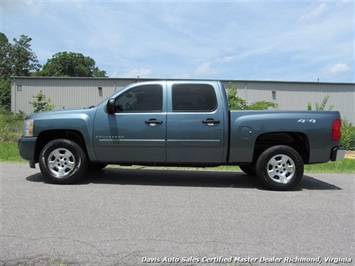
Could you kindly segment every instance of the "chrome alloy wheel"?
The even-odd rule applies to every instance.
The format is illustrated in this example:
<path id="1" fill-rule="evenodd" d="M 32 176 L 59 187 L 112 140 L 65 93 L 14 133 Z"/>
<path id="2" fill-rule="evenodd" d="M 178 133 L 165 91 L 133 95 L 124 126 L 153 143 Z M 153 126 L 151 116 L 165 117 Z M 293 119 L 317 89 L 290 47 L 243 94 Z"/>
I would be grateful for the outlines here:
<path id="1" fill-rule="evenodd" d="M 73 154 L 70 150 L 63 148 L 59 148 L 54 150 L 49 154 L 47 162 L 47 165 L 51 173 L 55 175 L 56 177 L 60 178 L 68 176 L 71 172 L 71 171 L 75 169 L 76 164 L 75 162 L 75 158 Z"/>
<path id="2" fill-rule="evenodd" d="M 286 184 L 290 182 L 295 174 L 296 169 L 294 161 L 288 156 L 284 154 L 279 154 L 274 156 L 268 161 L 267 166 L 267 173 L 270 178 L 271 179 L 275 182 L 283 184 Z"/>

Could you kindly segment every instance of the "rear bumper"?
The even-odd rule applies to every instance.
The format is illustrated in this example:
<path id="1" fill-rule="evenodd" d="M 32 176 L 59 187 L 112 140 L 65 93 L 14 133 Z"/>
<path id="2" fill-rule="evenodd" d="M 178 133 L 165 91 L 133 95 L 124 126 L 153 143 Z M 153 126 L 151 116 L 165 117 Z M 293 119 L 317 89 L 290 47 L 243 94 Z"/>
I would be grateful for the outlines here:
<path id="1" fill-rule="evenodd" d="M 346 150 L 345 148 L 341 147 L 336 147 L 334 148 L 333 149 L 331 155 L 331 159 L 332 161 L 336 161 L 343 160 L 345 158 Z"/>

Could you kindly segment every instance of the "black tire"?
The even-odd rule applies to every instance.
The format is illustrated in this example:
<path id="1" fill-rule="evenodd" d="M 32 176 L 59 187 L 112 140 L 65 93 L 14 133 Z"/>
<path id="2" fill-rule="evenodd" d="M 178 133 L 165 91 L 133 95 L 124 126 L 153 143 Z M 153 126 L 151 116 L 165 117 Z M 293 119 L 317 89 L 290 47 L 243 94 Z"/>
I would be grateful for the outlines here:
<path id="1" fill-rule="evenodd" d="M 99 163 L 95 162 L 95 163 L 90 162 L 88 166 L 88 170 L 91 171 L 99 171 L 106 167 L 109 164 L 103 163 Z"/>
<path id="2" fill-rule="evenodd" d="M 265 186 L 269 189 L 283 191 L 290 190 L 296 186 L 301 180 L 303 176 L 304 166 L 302 158 L 297 151 L 292 148 L 288 146 L 278 145 L 280 146 L 274 146 L 264 151 L 259 157 L 256 164 L 256 173 L 261 182 Z"/>
<path id="3" fill-rule="evenodd" d="M 252 164 L 246 164 L 244 165 L 239 165 L 239 168 L 246 174 L 250 176 L 254 176 L 256 175 L 255 166 Z"/>
<path id="4" fill-rule="evenodd" d="M 53 183 L 62 184 L 66 184 L 75 182 L 83 176 L 86 172 L 88 164 L 86 155 L 82 148 L 77 144 L 73 141 L 66 139 L 56 139 L 46 144 L 40 153 L 39 160 L 39 164 L 42 174 L 49 182 Z"/>

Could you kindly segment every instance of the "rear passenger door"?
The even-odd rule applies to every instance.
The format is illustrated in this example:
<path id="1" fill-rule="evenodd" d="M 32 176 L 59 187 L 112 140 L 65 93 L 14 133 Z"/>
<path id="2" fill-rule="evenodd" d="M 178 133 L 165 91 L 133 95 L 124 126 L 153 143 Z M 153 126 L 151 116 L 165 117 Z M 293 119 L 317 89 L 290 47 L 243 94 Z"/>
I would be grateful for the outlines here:
<path id="1" fill-rule="evenodd" d="M 198 83 L 192 82 L 188 83 L 180 82 L 175 83 L 168 83 L 168 97 L 167 134 L 167 163 L 174 163 L 196 164 L 203 163 L 219 163 L 223 162 L 224 146 L 225 138 L 224 130 L 225 125 L 224 108 L 218 108 L 219 101 L 212 83 Z"/>

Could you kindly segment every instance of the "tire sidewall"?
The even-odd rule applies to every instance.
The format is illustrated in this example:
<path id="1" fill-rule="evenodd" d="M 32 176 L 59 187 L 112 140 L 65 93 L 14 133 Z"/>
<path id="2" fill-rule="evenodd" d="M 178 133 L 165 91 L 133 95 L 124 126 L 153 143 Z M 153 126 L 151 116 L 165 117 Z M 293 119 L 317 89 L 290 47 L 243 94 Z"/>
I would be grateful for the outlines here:
<path id="1" fill-rule="evenodd" d="M 66 139 L 56 139 L 46 144 L 40 153 L 39 160 L 39 165 L 43 176 L 51 183 L 64 184 L 72 183 L 76 181 L 82 177 L 85 173 L 87 169 L 87 161 L 86 156 L 82 148 L 77 144 L 73 141 Z M 61 148 L 66 149 L 70 151 L 73 155 L 75 159 L 75 165 L 74 169 L 69 172 L 71 173 L 64 177 L 58 177 L 53 174 L 50 170 L 47 164 L 48 158 L 51 152 L 55 150 Z"/>
<path id="2" fill-rule="evenodd" d="M 270 189 L 275 190 L 282 190 L 280 191 L 290 190 L 296 186 L 301 180 L 303 176 L 304 168 L 304 164 L 302 158 L 296 150 L 288 146 L 280 145 L 269 148 L 264 151 L 259 157 L 256 164 L 256 172 L 257 176 L 263 185 Z M 276 155 L 286 155 L 292 159 L 295 165 L 295 172 L 293 177 L 288 183 L 284 184 L 278 183 L 274 181 L 268 176 L 267 171 L 267 165 L 270 159 Z"/>

